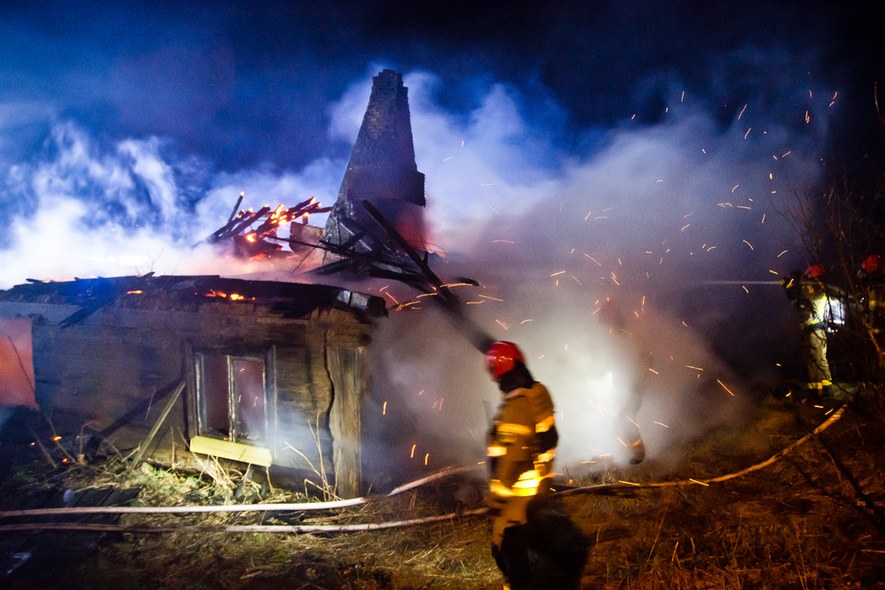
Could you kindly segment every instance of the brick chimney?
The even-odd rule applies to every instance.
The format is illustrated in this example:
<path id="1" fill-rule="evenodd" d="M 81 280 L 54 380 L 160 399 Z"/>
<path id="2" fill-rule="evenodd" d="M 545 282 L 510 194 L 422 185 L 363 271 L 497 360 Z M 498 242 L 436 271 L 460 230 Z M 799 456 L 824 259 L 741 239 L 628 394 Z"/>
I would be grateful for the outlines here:
<path id="1" fill-rule="evenodd" d="M 345 172 L 336 202 L 329 215 L 323 234 L 324 242 L 340 245 L 351 239 L 356 228 L 363 228 L 392 246 L 392 242 L 365 211 L 361 201 L 368 200 L 384 215 L 413 247 L 420 250 L 426 250 L 423 210 L 425 204 L 424 187 L 424 175 L 417 170 L 411 129 L 407 90 L 402 81 L 402 75 L 391 70 L 385 69 L 374 77 L 368 106 Z"/>

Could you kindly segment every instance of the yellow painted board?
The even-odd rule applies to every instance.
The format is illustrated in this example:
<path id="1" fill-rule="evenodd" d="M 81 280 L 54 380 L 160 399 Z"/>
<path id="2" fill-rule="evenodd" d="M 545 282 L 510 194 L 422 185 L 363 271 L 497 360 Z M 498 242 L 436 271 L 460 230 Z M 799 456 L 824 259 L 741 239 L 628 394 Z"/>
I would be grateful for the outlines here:
<path id="1" fill-rule="evenodd" d="M 269 449 L 200 436 L 196 436 L 190 440 L 190 448 L 191 452 L 204 454 L 262 466 L 270 466 L 272 462 L 272 455 Z"/>

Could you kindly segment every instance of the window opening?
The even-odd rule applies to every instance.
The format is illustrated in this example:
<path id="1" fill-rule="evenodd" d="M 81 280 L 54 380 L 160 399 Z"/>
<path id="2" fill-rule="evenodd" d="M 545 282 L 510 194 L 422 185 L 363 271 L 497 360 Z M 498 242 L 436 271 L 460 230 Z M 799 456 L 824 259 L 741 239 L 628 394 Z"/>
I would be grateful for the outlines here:
<path id="1" fill-rule="evenodd" d="M 198 353 L 197 360 L 198 393 L 200 405 L 200 435 L 239 443 L 264 443 L 267 439 L 266 400 L 266 380 L 265 359 L 252 358 L 222 354 Z"/>
<path id="2" fill-rule="evenodd" d="M 236 410 L 232 413 L 236 421 L 235 431 L 238 439 L 253 441 L 265 441 L 265 401 L 264 362 L 246 359 L 232 359 L 233 379 L 233 390 Z"/>

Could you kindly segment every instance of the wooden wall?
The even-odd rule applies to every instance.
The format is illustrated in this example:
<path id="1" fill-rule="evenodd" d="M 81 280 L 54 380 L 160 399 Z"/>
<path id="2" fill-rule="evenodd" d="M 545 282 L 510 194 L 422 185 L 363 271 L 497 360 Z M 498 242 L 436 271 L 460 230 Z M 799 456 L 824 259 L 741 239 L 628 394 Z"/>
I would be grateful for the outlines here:
<path id="1" fill-rule="evenodd" d="M 77 307 L 0 302 L 0 317 L 32 317 L 36 401 L 49 417 L 60 434 L 77 434 L 83 430 L 97 432 L 122 452 L 138 447 L 161 414 L 166 398 L 184 378 L 188 387 L 169 414 L 149 450 L 149 456 L 168 457 L 173 444 L 179 453 L 196 431 L 194 353 L 215 351 L 230 354 L 270 354 L 275 373 L 267 399 L 271 450 L 276 464 L 310 472 L 334 482 L 337 468 L 339 494 L 358 495 L 361 481 L 360 440 L 360 398 L 365 392 L 365 359 L 362 352 L 370 327 L 343 310 L 316 312 L 308 319 L 284 319 L 247 305 L 237 307 L 237 315 L 230 314 L 230 303 L 197 312 L 157 311 L 107 306 L 66 329 L 58 324 Z"/>

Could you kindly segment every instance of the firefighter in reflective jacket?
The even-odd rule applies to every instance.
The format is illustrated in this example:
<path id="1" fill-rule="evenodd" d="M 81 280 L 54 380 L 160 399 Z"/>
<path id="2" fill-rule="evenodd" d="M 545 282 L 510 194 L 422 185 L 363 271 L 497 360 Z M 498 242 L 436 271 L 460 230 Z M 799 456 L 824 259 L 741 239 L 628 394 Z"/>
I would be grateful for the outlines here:
<path id="1" fill-rule="evenodd" d="M 832 383 L 832 378 L 827 356 L 827 335 L 829 303 L 823 281 L 823 268 L 817 265 L 809 267 L 804 273 L 794 272 L 782 281 L 788 297 L 795 307 L 802 312 L 803 348 L 808 382 L 806 386 L 809 390 L 821 394 L 827 392 Z"/>
<path id="2" fill-rule="evenodd" d="M 489 505 L 494 518 L 492 530 L 492 553 L 505 578 L 505 588 L 529 588 L 531 583 L 528 555 L 529 538 L 527 524 L 532 515 L 544 502 L 548 496 L 553 475 L 552 462 L 558 437 L 555 426 L 552 400 L 546 388 L 534 380 L 525 365 L 524 357 L 518 347 L 512 343 L 499 341 L 492 344 L 486 355 L 486 367 L 502 392 L 503 399 L 489 433 L 487 451 L 490 474 Z"/>

